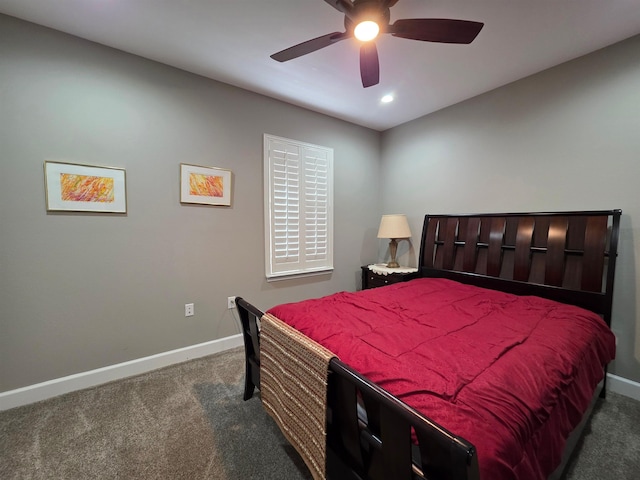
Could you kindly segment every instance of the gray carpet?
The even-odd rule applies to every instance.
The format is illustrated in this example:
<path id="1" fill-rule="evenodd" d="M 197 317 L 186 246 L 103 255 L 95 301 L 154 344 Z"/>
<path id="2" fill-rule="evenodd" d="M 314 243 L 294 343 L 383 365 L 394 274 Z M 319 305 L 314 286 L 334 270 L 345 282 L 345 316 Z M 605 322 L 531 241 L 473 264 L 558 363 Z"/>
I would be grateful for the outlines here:
<path id="1" fill-rule="evenodd" d="M 195 360 L 149 373 L 0 413 L 0 479 L 266 479 L 309 480 L 311 476 L 299 457 L 263 410 L 257 397 L 245 402 L 241 400 L 244 369 L 241 348 Z M 579 453 L 571 462 L 566 480 L 636 479 L 640 470 L 640 403 L 612 393 L 596 407 L 596 414 L 586 429 Z"/>

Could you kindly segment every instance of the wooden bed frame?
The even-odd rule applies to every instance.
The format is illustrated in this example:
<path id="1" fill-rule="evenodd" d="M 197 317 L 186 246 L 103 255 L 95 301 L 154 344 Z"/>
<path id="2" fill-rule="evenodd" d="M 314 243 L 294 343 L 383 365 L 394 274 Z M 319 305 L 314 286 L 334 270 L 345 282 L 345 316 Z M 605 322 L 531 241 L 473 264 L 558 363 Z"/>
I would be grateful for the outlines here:
<path id="1" fill-rule="evenodd" d="M 610 327 L 615 267 L 621 210 L 568 212 L 455 215 L 425 215 L 420 249 L 419 274 L 423 277 L 439 277 L 520 295 L 534 295 L 581 307 L 599 314 Z M 327 477 L 338 479 L 381 479 L 480 480 L 476 447 L 405 404 L 334 357 L 330 363 L 327 400 Z M 260 384 L 259 320 L 264 313 L 238 296 L 236 301 L 242 324 L 245 347 L 246 367 L 244 399 L 249 399 Z M 560 478 L 590 412 L 590 408 L 569 440 L 561 464 L 550 478 Z M 412 429 L 419 440 L 419 447 L 406 448 Z M 366 405 L 366 424 L 358 411 L 359 401 Z M 603 381 L 593 400 L 606 393 Z"/>

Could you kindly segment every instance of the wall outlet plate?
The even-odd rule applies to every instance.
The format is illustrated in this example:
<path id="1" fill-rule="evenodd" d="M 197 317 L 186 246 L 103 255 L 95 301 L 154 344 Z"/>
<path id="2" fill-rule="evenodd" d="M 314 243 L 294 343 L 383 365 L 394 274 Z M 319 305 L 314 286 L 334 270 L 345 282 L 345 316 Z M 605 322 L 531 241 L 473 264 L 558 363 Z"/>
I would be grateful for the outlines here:
<path id="1" fill-rule="evenodd" d="M 227 300 L 229 300 L 228 301 L 227 305 L 228 309 L 232 309 L 236 308 L 236 306 L 235 302 L 236 296 L 229 296 Z"/>
<path id="2" fill-rule="evenodd" d="M 192 303 L 187 303 L 189 304 L 185 304 L 185 317 L 193 316 L 194 314 L 194 304 Z"/>

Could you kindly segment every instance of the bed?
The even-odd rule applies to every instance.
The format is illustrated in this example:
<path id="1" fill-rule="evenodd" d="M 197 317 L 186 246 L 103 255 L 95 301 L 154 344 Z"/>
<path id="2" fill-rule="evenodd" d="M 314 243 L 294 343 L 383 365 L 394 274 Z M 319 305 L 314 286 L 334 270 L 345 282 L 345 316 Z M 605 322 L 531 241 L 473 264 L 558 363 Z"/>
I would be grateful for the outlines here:
<path id="1" fill-rule="evenodd" d="M 260 387 L 263 404 L 307 463 L 314 478 L 357 479 L 430 479 L 491 480 L 559 478 L 598 396 L 605 395 L 606 365 L 615 355 L 615 340 L 610 330 L 614 277 L 621 210 L 599 211 L 425 216 L 420 248 L 418 279 L 360 292 L 341 292 L 322 298 L 276 306 L 265 313 L 240 297 L 236 301 L 243 327 L 246 363 L 244 400 Z M 272 372 L 282 373 L 287 380 L 278 380 Z M 311 433 L 317 426 L 320 436 L 314 439 Z M 315 418 L 301 418 L 311 411 Z"/>

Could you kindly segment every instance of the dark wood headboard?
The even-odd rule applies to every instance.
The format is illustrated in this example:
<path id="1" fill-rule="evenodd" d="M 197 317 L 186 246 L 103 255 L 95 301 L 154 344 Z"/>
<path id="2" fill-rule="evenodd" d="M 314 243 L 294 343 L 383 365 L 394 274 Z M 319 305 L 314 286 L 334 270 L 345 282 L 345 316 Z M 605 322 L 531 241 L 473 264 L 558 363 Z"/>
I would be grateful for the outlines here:
<path id="1" fill-rule="evenodd" d="M 436 276 L 517 294 L 536 295 L 589 309 L 603 316 L 610 326 L 614 276 L 621 210 L 544 213 L 522 213 L 451 215 L 425 215 L 420 251 L 419 268 L 422 276 Z"/>

